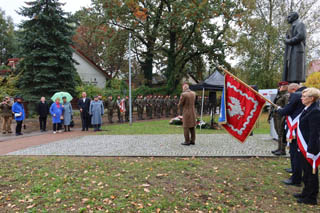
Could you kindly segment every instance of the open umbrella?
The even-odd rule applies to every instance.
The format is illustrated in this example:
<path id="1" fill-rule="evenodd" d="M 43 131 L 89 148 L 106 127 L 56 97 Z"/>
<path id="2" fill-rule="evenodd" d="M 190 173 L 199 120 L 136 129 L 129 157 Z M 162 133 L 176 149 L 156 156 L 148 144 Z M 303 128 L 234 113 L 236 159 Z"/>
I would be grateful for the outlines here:
<path id="1" fill-rule="evenodd" d="M 66 97 L 68 103 L 69 102 L 74 98 L 67 92 L 56 92 L 51 98 L 51 100 L 55 102 L 56 99 L 59 98 L 60 98 L 61 102 L 62 100 L 63 99 L 61 98 Z"/>

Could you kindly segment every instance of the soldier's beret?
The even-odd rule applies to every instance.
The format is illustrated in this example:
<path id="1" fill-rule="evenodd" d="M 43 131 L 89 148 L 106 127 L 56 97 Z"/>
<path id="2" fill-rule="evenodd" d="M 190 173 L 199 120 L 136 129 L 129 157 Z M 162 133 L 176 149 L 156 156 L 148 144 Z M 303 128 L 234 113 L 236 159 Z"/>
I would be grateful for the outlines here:
<path id="1" fill-rule="evenodd" d="M 281 86 L 288 85 L 289 83 L 285 81 L 282 81 L 278 83 L 279 88 Z"/>

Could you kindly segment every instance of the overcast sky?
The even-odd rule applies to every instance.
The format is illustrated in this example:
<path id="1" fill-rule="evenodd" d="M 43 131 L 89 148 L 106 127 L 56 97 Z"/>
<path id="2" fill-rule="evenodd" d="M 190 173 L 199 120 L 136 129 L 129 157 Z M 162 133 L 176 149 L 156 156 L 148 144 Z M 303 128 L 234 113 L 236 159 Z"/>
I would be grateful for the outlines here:
<path id="1" fill-rule="evenodd" d="M 23 17 L 19 15 L 14 11 L 19 10 L 20 7 L 25 6 L 26 6 L 25 2 L 29 1 L 27 0 L 0 0 L 0 8 L 5 11 L 6 15 L 7 16 L 11 16 L 11 17 L 16 25 L 19 24 L 24 17 Z M 72 12 L 72 13 L 78 10 L 82 7 L 86 7 L 90 5 L 91 0 L 63 0 L 59 1 L 62 3 L 66 3 L 63 8 L 67 12 Z M 30 0 L 32 1 L 34 0 Z"/>

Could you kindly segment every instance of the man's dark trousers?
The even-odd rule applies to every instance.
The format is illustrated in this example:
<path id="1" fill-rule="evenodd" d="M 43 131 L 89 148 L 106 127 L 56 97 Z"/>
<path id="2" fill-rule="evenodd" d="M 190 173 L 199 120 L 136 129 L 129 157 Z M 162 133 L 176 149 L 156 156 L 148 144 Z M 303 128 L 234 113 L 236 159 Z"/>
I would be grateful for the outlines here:
<path id="1" fill-rule="evenodd" d="M 302 163 L 303 157 L 301 152 L 299 151 L 298 150 L 297 140 L 295 139 L 294 138 L 290 144 L 290 155 L 292 167 L 293 172 L 291 178 L 292 182 L 295 183 L 300 184 L 302 179 Z"/>
<path id="2" fill-rule="evenodd" d="M 82 128 L 82 130 L 88 130 L 90 123 L 90 116 L 89 114 L 85 112 L 81 112 Z"/>
<path id="3" fill-rule="evenodd" d="M 40 130 L 46 131 L 46 129 L 47 117 L 39 117 L 40 126 Z"/>

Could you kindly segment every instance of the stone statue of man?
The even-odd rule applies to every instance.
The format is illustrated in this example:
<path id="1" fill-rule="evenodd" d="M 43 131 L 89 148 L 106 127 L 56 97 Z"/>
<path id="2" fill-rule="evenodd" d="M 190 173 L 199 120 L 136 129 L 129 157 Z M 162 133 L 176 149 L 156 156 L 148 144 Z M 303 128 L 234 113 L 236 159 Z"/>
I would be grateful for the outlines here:
<path id="1" fill-rule="evenodd" d="M 306 36 L 306 32 L 305 25 L 299 19 L 299 14 L 296 12 L 290 12 L 287 18 L 288 22 L 291 26 L 287 33 L 285 41 L 286 48 L 285 46 L 284 63 L 284 69 L 282 79 L 282 81 L 286 81 L 292 83 L 296 83 L 305 82 L 305 54 Z"/>

